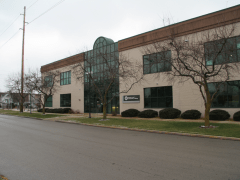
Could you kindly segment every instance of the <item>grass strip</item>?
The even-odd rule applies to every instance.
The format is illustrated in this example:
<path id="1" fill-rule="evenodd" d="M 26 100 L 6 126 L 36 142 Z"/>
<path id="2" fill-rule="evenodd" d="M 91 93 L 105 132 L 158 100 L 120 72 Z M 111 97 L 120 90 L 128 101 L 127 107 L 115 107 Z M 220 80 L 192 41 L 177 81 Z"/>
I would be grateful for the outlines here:
<path id="1" fill-rule="evenodd" d="M 109 121 L 98 121 L 102 118 L 73 118 L 75 119 L 70 119 L 76 122 L 83 123 L 91 124 L 108 126 L 121 127 L 134 128 L 138 129 L 151 130 L 163 131 L 172 132 L 185 133 L 194 134 L 211 135 L 216 136 L 233 137 L 240 138 L 240 125 L 238 124 L 231 124 L 213 123 L 210 125 L 217 126 L 219 127 L 215 128 L 206 129 L 202 128 L 198 128 L 202 125 L 204 125 L 204 123 L 198 122 L 185 122 L 167 121 L 147 120 L 125 119 L 109 118 L 108 117 Z"/>
<path id="2" fill-rule="evenodd" d="M 47 114 L 43 115 L 42 113 L 35 112 L 31 114 L 29 112 L 25 112 L 21 113 L 19 111 L 7 110 L 0 109 L 0 114 L 12 115 L 19 116 L 27 117 L 40 118 L 42 119 L 51 118 L 63 116 L 65 115 L 53 114 Z"/>

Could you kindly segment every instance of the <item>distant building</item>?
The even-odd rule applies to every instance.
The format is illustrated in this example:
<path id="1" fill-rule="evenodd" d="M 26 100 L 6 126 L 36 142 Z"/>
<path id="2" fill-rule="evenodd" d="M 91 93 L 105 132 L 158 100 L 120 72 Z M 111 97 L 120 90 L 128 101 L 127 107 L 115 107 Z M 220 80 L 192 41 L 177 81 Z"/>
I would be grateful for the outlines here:
<path id="1" fill-rule="evenodd" d="M 13 103 L 13 106 L 19 106 L 19 105 L 21 98 L 20 94 L 18 93 L 12 93 L 4 92 L 0 92 L 0 106 L 3 107 L 7 107 L 8 104 L 11 108 L 11 103 Z M 39 104 L 39 100 L 41 95 L 37 94 L 30 94 L 32 95 L 24 93 L 24 97 L 25 97 L 24 101 L 24 105 L 26 108 L 29 104 L 30 106 L 30 95 L 31 97 L 31 104 L 36 106 L 40 106 Z"/>

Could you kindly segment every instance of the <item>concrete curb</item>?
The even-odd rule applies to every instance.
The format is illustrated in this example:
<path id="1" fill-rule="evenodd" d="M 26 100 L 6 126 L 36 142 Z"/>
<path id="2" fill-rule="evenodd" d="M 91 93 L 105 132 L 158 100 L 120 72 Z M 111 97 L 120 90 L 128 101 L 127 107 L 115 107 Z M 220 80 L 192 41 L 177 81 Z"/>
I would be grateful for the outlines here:
<path id="1" fill-rule="evenodd" d="M 70 121 L 66 121 L 56 120 L 55 122 L 65 123 L 74 124 L 90 126 L 97 127 L 109 128 L 114 129 L 127 130 L 143 132 L 148 132 L 152 133 L 165 134 L 174 135 L 185 136 L 194 137 L 209 138 L 214 139 L 227 140 L 240 141 L 240 138 L 230 137 L 219 136 L 207 135 L 195 134 L 183 133 L 173 132 L 163 131 L 151 130 L 139 129 L 131 128 L 121 127 L 109 126 L 97 125 L 93 124 L 81 123 Z"/>
<path id="2" fill-rule="evenodd" d="M 176 135 L 183 136 L 195 137 L 208 138 L 216 139 L 227 140 L 240 141 L 240 138 L 231 137 L 217 136 L 208 135 L 194 134 L 185 133 L 171 132 L 165 131 L 149 130 L 141 129 L 129 128 L 123 127 L 107 126 L 91 124 L 84 123 L 80 123 L 72 121 L 67 121 L 55 120 L 54 122 L 66 123 L 73 124 L 84 125 L 88 126 L 101 127 L 114 129 L 129 130 L 133 131 L 146 132 L 162 134 Z M 29 117 L 13 115 L 6 115 L 9 116 L 15 116 L 25 118 L 29 118 L 39 120 L 46 120 L 48 119 L 43 119 L 39 118 Z M 2 114 L 0 113 L 1 115 L 5 115 L 7 114 Z"/>

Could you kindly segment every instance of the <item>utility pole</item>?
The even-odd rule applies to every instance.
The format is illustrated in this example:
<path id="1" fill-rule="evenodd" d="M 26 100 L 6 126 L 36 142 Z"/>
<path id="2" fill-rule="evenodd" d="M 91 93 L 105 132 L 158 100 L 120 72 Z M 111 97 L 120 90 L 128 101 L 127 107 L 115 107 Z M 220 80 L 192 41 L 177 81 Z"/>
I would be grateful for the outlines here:
<path id="1" fill-rule="evenodd" d="M 25 32 L 25 22 L 26 10 L 26 6 L 24 6 L 24 12 L 23 16 L 24 14 L 23 21 L 23 30 L 22 28 L 23 32 L 23 36 L 22 47 L 22 60 L 21 75 L 21 101 L 20 108 L 20 112 L 23 112 L 23 97 L 24 81 L 24 48 Z"/>
<path id="2" fill-rule="evenodd" d="M 91 104 L 90 101 L 91 103 L 90 97 L 91 93 L 90 95 L 91 91 L 90 87 L 91 85 L 91 75 L 92 73 L 91 69 L 91 65 L 90 68 L 90 72 L 85 73 L 89 76 L 89 90 L 88 95 L 89 93 L 88 97 L 89 101 L 89 118 L 91 118 Z"/>
<path id="3" fill-rule="evenodd" d="M 31 112 L 32 106 L 31 98 L 32 94 L 32 90 L 30 93 L 30 114 L 32 114 L 32 110 Z"/>

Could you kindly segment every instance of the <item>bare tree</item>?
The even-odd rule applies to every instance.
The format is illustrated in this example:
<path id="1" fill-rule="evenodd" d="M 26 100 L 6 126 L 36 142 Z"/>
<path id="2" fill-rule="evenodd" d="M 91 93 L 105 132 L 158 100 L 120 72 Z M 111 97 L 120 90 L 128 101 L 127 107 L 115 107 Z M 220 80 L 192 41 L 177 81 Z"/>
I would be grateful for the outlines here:
<path id="1" fill-rule="evenodd" d="M 101 101 L 98 103 L 102 103 L 103 109 L 103 119 L 106 119 L 107 115 L 107 105 L 111 102 L 122 93 L 126 93 L 136 84 L 143 80 L 143 74 L 141 73 L 142 65 L 137 63 L 126 56 L 116 51 L 110 54 L 107 47 L 106 48 L 102 48 L 87 52 L 85 54 L 84 62 L 79 63 L 74 65 L 73 70 L 74 68 L 74 74 L 77 79 L 78 80 L 83 83 L 87 91 L 84 92 L 87 93 L 83 96 L 95 96 Z M 121 86 L 122 90 L 120 92 L 119 88 Z M 90 107 L 90 99 L 88 102 Z"/>
<path id="2" fill-rule="evenodd" d="M 26 82 L 27 80 L 26 87 L 27 87 L 32 90 L 37 92 L 42 95 L 40 96 L 39 97 L 39 102 L 43 108 L 43 114 L 45 114 L 45 106 L 48 99 L 48 98 L 52 96 L 59 90 L 60 86 L 59 84 L 60 80 L 60 72 L 56 70 L 57 71 L 52 71 L 46 72 L 41 75 L 41 73 L 40 72 L 36 70 L 37 71 L 29 71 L 29 73 L 26 77 Z"/>
<path id="3" fill-rule="evenodd" d="M 212 103 L 222 89 L 223 85 L 239 72 L 237 54 L 237 41 L 239 45 L 239 38 L 233 37 L 236 27 L 233 25 L 223 25 L 217 28 L 189 35 L 178 37 L 178 32 L 170 26 L 166 28 L 168 36 L 167 40 L 160 42 L 156 42 L 143 48 L 143 54 L 157 54 L 153 58 L 149 59 L 150 63 L 149 68 L 155 67 L 157 63 L 167 64 L 172 70 L 157 74 L 157 79 L 161 75 L 167 78 L 169 82 L 177 81 L 180 83 L 190 80 L 199 87 L 199 90 L 203 99 L 205 107 L 205 126 L 209 126 L 209 114 Z M 214 86 L 214 93 L 210 92 L 209 85 L 212 81 Z M 145 67 L 146 72 L 150 70 Z"/>
<path id="4" fill-rule="evenodd" d="M 24 85 L 23 94 L 21 92 L 21 77 L 20 73 L 16 74 L 9 75 L 6 81 L 7 82 L 8 94 L 10 95 L 14 102 L 18 102 L 18 103 L 20 106 L 20 112 L 24 111 L 23 110 L 23 103 L 24 103 L 27 96 L 29 95 L 30 89 Z M 26 73 L 24 76 L 26 77 Z M 23 101 L 21 104 L 22 99 Z M 25 81 L 24 83 L 26 83 Z"/>

